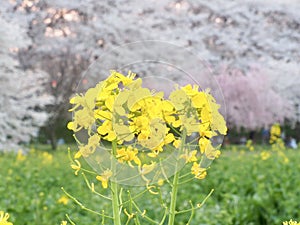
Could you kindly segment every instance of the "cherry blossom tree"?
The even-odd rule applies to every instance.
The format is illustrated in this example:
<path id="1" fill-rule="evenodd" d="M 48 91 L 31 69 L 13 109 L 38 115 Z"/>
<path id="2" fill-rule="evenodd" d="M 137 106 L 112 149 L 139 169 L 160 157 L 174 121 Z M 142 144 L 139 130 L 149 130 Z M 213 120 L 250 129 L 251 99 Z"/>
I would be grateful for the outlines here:
<path id="1" fill-rule="evenodd" d="M 49 116 L 44 110 L 46 105 L 51 103 L 52 99 L 50 95 L 45 93 L 43 88 L 44 84 L 47 80 L 47 74 L 41 71 L 29 71 L 25 72 L 20 69 L 20 65 L 16 59 L 16 53 L 20 47 L 30 43 L 23 29 L 18 25 L 5 20 L 0 16 L 0 31 L 1 35 L 0 40 L 0 150 L 10 151 L 19 149 L 21 144 L 26 144 L 30 141 L 32 137 L 37 136 L 39 127 L 43 125 Z"/>
<path id="2" fill-rule="evenodd" d="M 261 70 L 257 69 L 251 68 L 246 72 L 244 72 L 240 69 L 227 67 L 222 69 L 217 77 L 217 79 L 224 95 L 228 126 L 232 128 L 245 128 L 249 130 L 255 130 L 278 122 L 283 123 L 285 119 L 293 119 L 292 107 L 291 103 L 284 98 L 272 88 L 269 80 L 267 74 L 263 74 Z"/>

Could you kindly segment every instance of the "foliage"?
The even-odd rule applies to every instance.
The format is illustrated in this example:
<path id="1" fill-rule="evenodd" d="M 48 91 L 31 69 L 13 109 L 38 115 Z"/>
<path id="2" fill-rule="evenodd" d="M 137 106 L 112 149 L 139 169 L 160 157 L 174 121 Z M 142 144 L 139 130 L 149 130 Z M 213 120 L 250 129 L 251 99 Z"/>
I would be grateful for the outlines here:
<path id="1" fill-rule="evenodd" d="M 270 148 L 259 146 L 254 146 L 255 150 L 251 152 L 238 146 L 229 146 L 223 152 L 222 158 L 217 160 L 205 179 L 190 183 L 182 184 L 178 198 L 178 210 L 185 208 L 189 205 L 188 199 L 196 200 L 203 199 L 214 188 L 214 193 L 200 210 L 196 212 L 194 220 L 191 224 L 200 225 L 237 224 L 280 224 L 284 221 L 300 218 L 298 207 L 300 193 L 299 192 L 300 178 L 298 173 L 300 156 L 299 150 L 286 150 L 286 154 L 289 159 L 289 163 L 284 163 L 283 159 L 275 153 L 270 153 L 270 157 L 266 160 L 262 160 L 260 156 L 262 150 L 270 152 Z M 17 155 L 8 153 L 0 155 L 1 170 L 0 175 L 0 196 L 0 209 L 9 213 L 11 222 L 20 225 L 30 224 L 39 225 L 59 224 L 61 220 L 66 220 L 65 213 L 69 214 L 72 220 L 80 224 L 102 224 L 98 216 L 88 213 L 70 199 L 66 205 L 57 202 L 65 194 L 60 190 L 61 185 L 70 193 L 77 196 L 79 201 L 86 206 L 93 209 L 98 209 L 99 205 L 108 210 L 111 206 L 107 201 L 94 195 L 86 189 L 84 180 L 74 175 L 71 168 L 66 167 L 69 163 L 65 146 L 53 153 L 52 162 L 46 161 L 50 159 L 40 149 L 49 150 L 49 146 L 37 146 L 37 150 L 33 151 L 22 161 L 16 161 Z M 160 219 L 163 213 L 160 209 L 154 206 L 158 203 L 151 193 L 139 199 L 141 208 L 146 209 L 152 219 Z M 95 190 L 103 194 L 109 189 L 104 190 L 96 179 L 90 176 L 91 181 L 95 184 Z M 163 196 L 168 195 L 170 190 L 162 187 Z M 132 194 L 137 193 L 142 190 L 136 187 L 131 189 Z M 183 215 L 182 222 L 187 217 Z M 83 166 L 88 167 L 83 161 Z"/>

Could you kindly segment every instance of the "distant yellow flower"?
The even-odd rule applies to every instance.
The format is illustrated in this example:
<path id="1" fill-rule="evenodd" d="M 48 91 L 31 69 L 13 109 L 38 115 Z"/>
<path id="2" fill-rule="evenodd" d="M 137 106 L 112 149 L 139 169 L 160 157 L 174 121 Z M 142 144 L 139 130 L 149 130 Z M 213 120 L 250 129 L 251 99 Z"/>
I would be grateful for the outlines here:
<path id="1" fill-rule="evenodd" d="M 253 141 L 249 139 L 248 141 L 247 139 L 246 146 L 250 151 L 254 151 L 253 142 Z"/>
<path id="2" fill-rule="evenodd" d="M 266 159 L 270 158 L 271 154 L 270 152 L 266 151 L 262 151 L 260 154 L 262 160 L 268 160 Z"/>
<path id="3" fill-rule="evenodd" d="M 43 157 L 42 163 L 47 164 L 48 163 L 52 163 L 53 159 L 53 155 L 47 152 L 43 152 L 42 155 L 42 159 Z"/>
<path id="4" fill-rule="evenodd" d="M 30 154 L 35 154 L 36 150 L 37 149 L 31 148 L 29 151 Z"/>
<path id="5" fill-rule="evenodd" d="M 283 222 L 283 225 L 300 225 L 300 222 L 294 221 L 291 219 L 292 220 Z"/>
<path id="6" fill-rule="evenodd" d="M 75 169 L 75 174 L 77 177 L 79 170 L 80 172 L 81 166 L 81 165 L 79 161 L 75 159 L 74 162 L 75 160 L 75 164 L 71 164 L 71 167 L 74 171 Z"/>
<path id="7" fill-rule="evenodd" d="M 24 161 L 26 158 L 26 156 L 24 155 L 22 150 L 20 148 L 18 151 L 16 160 L 19 162 Z"/>
<path id="8" fill-rule="evenodd" d="M 161 186 L 164 184 L 164 180 L 160 178 L 157 183 L 160 187 Z"/>
<path id="9" fill-rule="evenodd" d="M 69 198 L 65 196 L 61 196 L 57 201 L 59 203 L 65 205 L 67 205 L 69 201 Z"/>
<path id="10" fill-rule="evenodd" d="M 13 225 L 13 223 L 7 221 L 9 218 L 9 214 L 7 213 L 2 212 L 4 211 L 0 211 L 0 225 Z"/>
<path id="11" fill-rule="evenodd" d="M 60 225 L 67 225 L 67 221 L 62 221 Z"/>
<path id="12" fill-rule="evenodd" d="M 274 123 L 276 124 L 273 124 L 270 130 L 270 142 L 269 140 L 270 144 L 276 143 L 274 142 L 278 141 L 276 140 L 280 138 L 281 133 L 281 129 L 279 124 L 278 123 Z"/>
<path id="13" fill-rule="evenodd" d="M 96 179 L 100 181 L 102 183 L 102 187 L 106 189 L 108 187 L 108 183 L 109 179 L 113 174 L 111 170 L 106 170 L 100 175 L 96 176 Z"/>

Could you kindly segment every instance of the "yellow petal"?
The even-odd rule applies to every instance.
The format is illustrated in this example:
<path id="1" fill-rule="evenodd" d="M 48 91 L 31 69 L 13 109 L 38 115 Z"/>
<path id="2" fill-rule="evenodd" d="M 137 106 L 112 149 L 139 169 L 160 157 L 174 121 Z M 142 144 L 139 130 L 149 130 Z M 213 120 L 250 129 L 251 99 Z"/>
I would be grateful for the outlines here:
<path id="1" fill-rule="evenodd" d="M 82 155 L 80 151 L 79 151 L 75 154 L 74 158 L 77 159 L 81 157 Z"/>
<path id="2" fill-rule="evenodd" d="M 70 130 L 76 131 L 77 129 L 77 124 L 74 122 L 72 121 L 67 124 L 67 128 Z"/>

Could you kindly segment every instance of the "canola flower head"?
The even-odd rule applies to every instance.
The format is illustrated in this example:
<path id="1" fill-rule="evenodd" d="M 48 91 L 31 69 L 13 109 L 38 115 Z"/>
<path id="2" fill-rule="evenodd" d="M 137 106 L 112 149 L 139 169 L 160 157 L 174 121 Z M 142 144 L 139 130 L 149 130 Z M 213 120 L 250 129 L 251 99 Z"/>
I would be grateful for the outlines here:
<path id="1" fill-rule="evenodd" d="M 280 124 L 276 123 L 272 125 L 270 131 L 270 144 L 274 144 L 280 137 L 281 135 L 281 131 Z"/>
<path id="2" fill-rule="evenodd" d="M 166 177 L 158 168 L 169 158 L 173 164 L 178 160 L 185 164 L 190 164 L 192 174 L 198 179 L 203 179 L 207 173 L 203 161 L 207 162 L 219 157 L 221 153 L 219 149 L 213 145 L 212 139 L 219 135 L 224 135 L 228 132 L 225 121 L 219 110 L 219 106 L 209 90 L 202 91 L 199 86 L 190 84 L 183 86 L 176 85 L 174 90 L 170 92 L 169 96 L 165 96 L 164 92 L 160 92 L 143 87 L 143 80 L 130 71 L 127 76 L 112 70 L 108 78 L 102 81 L 82 95 L 78 94 L 69 100 L 72 105 L 73 120 L 68 123 L 67 127 L 75 133 L 85 131 L 87 135 L 86 144 L 78 141 L 79 149 L 74 156 L 74 162 L 71 166 L 77 176 L 82 164 L 77 160 L 82 157 L 91 163 L 93 167 L 99 175 L 95 178 L 102 183 L 103 188 L 107 188 L 109 180 L 116 181 L 118 175 L 133 174 L 132 176 L 139 176 L 148 184 L 154 176 L 156 183 Z M 112 173 L 108 161 L 115 160 L 119 167 L 119 171 Z M 191 147 L 183 135 L 193 140 Z M 116 150 L 112 151 L 112 143 L 116 143 Z"/>

